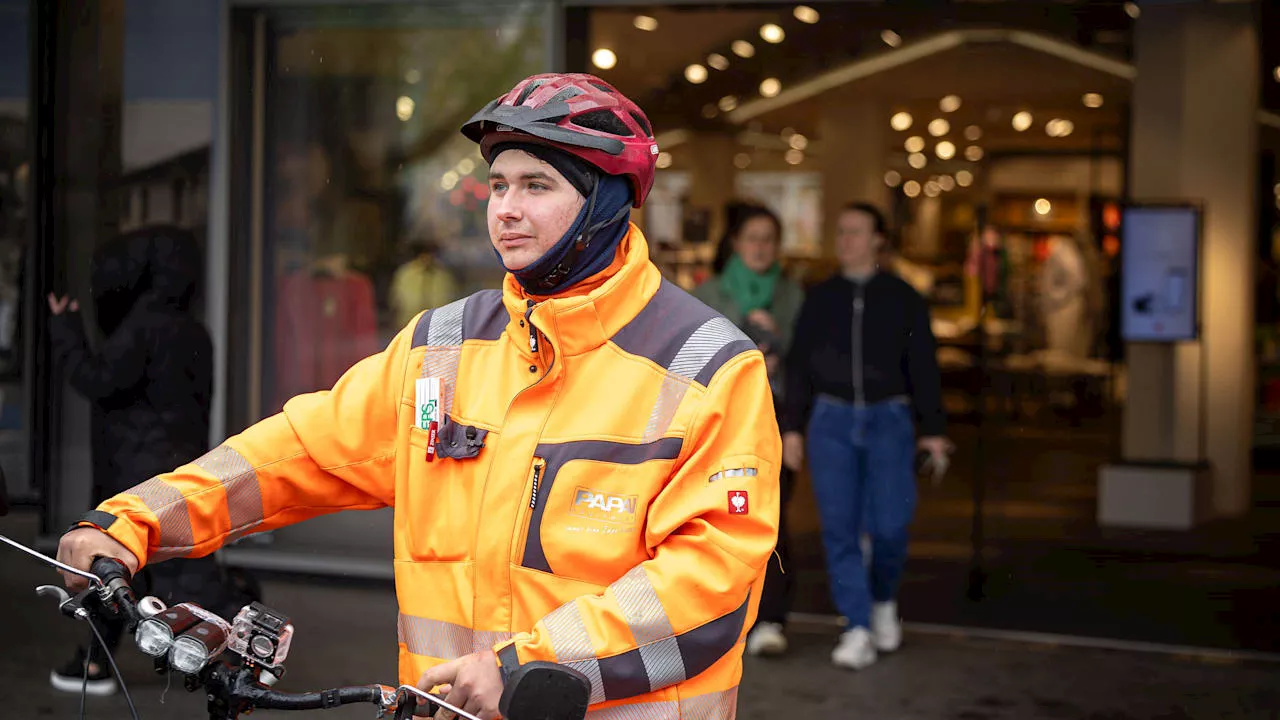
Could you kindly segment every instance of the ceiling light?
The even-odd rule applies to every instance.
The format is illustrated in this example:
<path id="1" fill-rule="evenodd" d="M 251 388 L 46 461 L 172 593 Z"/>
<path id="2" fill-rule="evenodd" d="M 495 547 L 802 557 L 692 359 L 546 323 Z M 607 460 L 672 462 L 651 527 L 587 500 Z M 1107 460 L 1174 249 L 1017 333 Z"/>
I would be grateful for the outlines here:
<path id="1" fill-rule="evenodd" d="M 738 101 L 735 96 L 729 95 L 721 98 L 718 103 L 719 109 L 724 112 L 731 112 L 737 107 Z"/>
<path id="2" fill-rule="evenodd" d="M 658 154 L 656 161 L 656 167 L 659 169 L 669 168 L 673 161 L 673 158 L 670 152 L 663 151 Z"/>
<path id="3" fill-rule="evenodd" d="M 984 152 L 982 148 L 975 145 L 971 145 L 965 149 L 964 155 L 966 159 L 972 162 L 979 162 L 984 156 Z"/>
<path id="4" fill-rule="evenodd" d="M 1277 82 L 1280 82 L 1280 66 L 1276 66 L 1273 71 L 1273 75 Z"/>
<path id="5" fill-rule="evenodd" d="M 715 118 L 718 113 L 717 107 L 713 104 L 705 104 L 702 109 L 702 114 L 704 118 L 709 119 Z"/>
<path id="6" fill-rule="evenodd" d="M 759 90 L 760 94 L 767 98 L 771 98 L 777 96 L 781 89 L 781 82 L 776 78 L 767 78 L 760 83 Z"/>
<path id="7" fill-rule="evenodd" d="M 819 12 L 813 8 L 805 5 L 801 5 L 794 8 L 793 14 L 796 19 L 807 24 L 814 24 L 818 22 L 820 18 Z"/>
<path id="8" fill-rule="evenodd" d="M 951 175 L 943 175 L 938 179 L 938 183 L 944 192 L 948 192 L 952 190 L 956 187 L 956 181 Z"/>
<path id="9" fill-rule="evenodd" d="M 957 95 L 952 94 L 942 98 L 939 103 L 939 108 L 945 113 L 949 113 L 954 112 L 960 108 L 961 104 L 961 98 Z"/>
<path id="10" fill-rule="evenodd" d="M 950 160 L 955 156 L 956 148 L 953 143 L 944 140 L 938 143 L 935 148 L 935 153 L 940 160 Z"/>
<path id="11" fill-rule="evenodd" d="M 417 84 L 421 79 L 421 74 L 419 70 L 415 69 L 410 69 L 406 71 L 404 78 L 406 83 L 411 84 Z"/>
<path id="12" fill-rule="evenodd" d="M 617 56 L 612 50 L 605 48 L 600 48 L 595 50 L 592 56 L 592 62 L 598 69 L 607 70 L 613 68 L 616 64 L 617 60 Z"/>
<path id="13" fill-rule="evenodd" d="M 903 110 L 894 114 L 890 120 L 890 124 L 893 129 L 899 131 L 904 131 L 911 127 L 913 120 L 912 116 Z"/>
<path id="14" fill-rule="evenodd" d="M 1086 107 L 1093 108 L 1098 108 L 1102 106 L 1104 101 L 1102 94 L 1090 92 L 1092 93 L 1087 93 L 1082 96 L 1082 102 Z"/>
<path id="15" fill-rule="evenodd" d="M 397 118 L 403 122 L 406 122 L 412 118 L 415 108 L 415 103 L 413 99 L 407 96 L 401 96 L 397 98 L 395 105 L 395 110 Z"/>
<path id="16" fill-rule="evenodd" d="M 707 79 L 708 73 L 707 69 L 703 66 L 695 63 L 686 67 L 684 74 L 686 79 L 693 84 L 701 84 Z"/>
<path id="17" fill-rule="evenodd" d="M 1130 18 L 1137 19 L 1140 15 L 1140 9 L 1137 2 L 1124 2 L 1124 9 Z"/>
<path id="18" fill-rule="evenodd" d="M 881 37 L 883 42 L 890 47 L 897 47 L 901 45 L 902 39 L 900 35 L 891 29 L 882 30 Z"/>
<path id="19" fill-rule="evenodd" d="M 924 184 L 923 191 L 926 196 L 931 198 L 936 197 L 941 193 L 941 188 L 938 182 L 931 180 Z"/>
<path id="20" fill-rule="evenodd" d="M 967 170 L 961 170 L 956 173 L 955 178 L 956 183 L 961 187 L 969 187 L 973 181 L 973 174 Z"/>
<path id="21" fill-rule="evenodd" d="M 976 141 L 982 137 L 982 131 L 980 127 L 976 125 L 969 125 L 964 132 L 965 138 L 970 141 Z"/>
<path id="22" fill-rule="evenodd" d="M 1050 201 L 1044 198 L 1038 198 L 1034 204 L 1034 209 L 1037 214 L 1043 216 L 1047 215 L 1051 212 L 1052 208 Z"/>
<path id="23" fill-rule="evenodd" d="M 789 126 L 785 126 L 779 133 L 783 140 L 789 140 L 792 136 L 796 134 L 795 129 Z"/>
<path id="24" fill-rule="evenodd" d="M 1030 128 L 1033 123 L 1033 117 L 1030 112 L 1024 111 L 1020 111 L 1013 116 L 1012 121 L 1012 126 L 1017 132 L 1022 132 Z"/>
<path id="25" fill-rule="evenodd" d="M 945 135 L 949 132 L 950 128 L 949 122 L 942 118 L 936 118 L 929 123 L 928 128 L 929 133 L 935 137 L 940 137 Z"/>
<path id="26" fill-rule="evenodd" d="M 1051 137 L 1060 138 L 1069 136 L 1074 131 L 1074 124 L 1069 120 L 1055 118 L 1046 123 L 1045 129 L 1046 134 Z"/>
<path id="27" fill-rule="evenodd" d="M 658 20 L 654 17 L 643 15 L 639 15 L 634 18 L 633 23 L 635 28 L 645 31 L 653 31 L 659 28 Z"/>
<path id="28" fill-rule="evenodd" d="M 747 153 L 741 152 L 734 155 L 734 165 L 739 169 L 745 169 L 749 167 L 752 161 L 751 156 Z"/>
<path id="29" fill-rule="evenodd" d="M 742 58 L 751 58 L 755 53 L 755 48 L 751 43 L 744 40 L 736 40 L 731 45 L 732 52 Z"/>
<path id="30" fill-rule="evenodd" d="M 920 183 L 914 180 L 910 180 L 903 184 L 903 191 L 906 196 L 913 198 L 918 196 L 921 191 Z"/>
<path id="31" fill-rule="evenodd" d="M 772 23 L 762 25 L 759 31 L 760 37 L 767 42 L 774 44 L 782 42 L 785 38 L 785 31 L 779 26 Z"/>
<path id="32" fill-rule="evenodd" d="M 890 170 L 884 174 L 884 182 L 889 187 L 896 187 L 900 184 L 902 179 L 900 174 L 896 171 Z"/>
<path id="33" fill-rule="evenodd" d="M 797 165 L 803 162 L 805 156 L 803 152 L 792 148 L 785 153 L 785 159 L 788 164 Z"/>
<path id="34" fill-rule="evenodd" d="M 441 189 L 447 191 L 453 190 L 459 180 L 458 174 L 455 171 L 451 170 L 443 174 L 440 185 Z"/>
<path id="35" fill-rule="evenodd" d="M 915 169 L 923 169 L 927 163 L 927 157 L 922 153 L 917 152 L 915 153 L 911 153 L 908 157 L 908 164 Z"/>
<path id="36" fill-rule="evenodd" d="M 788 140 L 790 146 L 795 149 L 803 151 L 808 147 L 808 139 L 803 135 L 798 133 L 793 133 Z"/>
<path id="37" fill-rule="evenodd" d="M 904 149 L 910 153 L 915 153 L 922 152 L 925 146 L 925 141 L 923 137 L 919 136 L 910 136 L 904 143 Z"/>
<path id="38" fill-rule="evenodd" d="M 471 158 L 467 157 L 458 162 L 457 171 L 462 175 L 468 175 L 474 171 L 475 167 L 475 163 Z"/>
<path id="39" fill-rule="evenodd" d="M 707 64 L 714 69 L 721 71 L 727 70 L 729 63 L 728 59 L 722 55 L 717 53 L 713 53 L 707 56 Z"/>

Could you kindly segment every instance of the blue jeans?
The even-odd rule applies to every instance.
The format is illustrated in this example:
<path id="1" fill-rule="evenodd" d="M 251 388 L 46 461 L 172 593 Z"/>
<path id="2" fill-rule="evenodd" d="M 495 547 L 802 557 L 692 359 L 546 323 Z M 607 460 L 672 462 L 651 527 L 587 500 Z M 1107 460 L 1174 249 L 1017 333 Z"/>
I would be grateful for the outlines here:
<path id="1" fill-rule="evenodd" d="M 848 628 L 869 627 L 871 603 L 892 600 L 896 595 L 907 556 L 908 532 L 916 504 L 915 465 L 915 432 L 911 407 L 903 401 L 888 401 L 859 407 L 838 400 L 818 397 L 807 429 L 807 455 L 819 513 L 831 593 L 838 611 L 848 619 Z M 860 540 L 863 533 L 870 535 L 872 552 L 870 567 L 865 567 Z"/>

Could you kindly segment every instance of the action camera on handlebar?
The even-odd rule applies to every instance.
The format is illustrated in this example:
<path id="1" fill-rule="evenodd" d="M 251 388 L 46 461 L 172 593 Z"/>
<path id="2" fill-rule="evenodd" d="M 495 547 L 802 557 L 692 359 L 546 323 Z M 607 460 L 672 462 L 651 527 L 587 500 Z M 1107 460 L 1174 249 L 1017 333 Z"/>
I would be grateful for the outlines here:
<path id="1" fill-rule="evenodd" d="M 247 659 L 269 667 L 278 667 L 285 661 L 290 647 L 294 629 L 287 616 L 257 602 L 253 602 L 239 612 L 233 622 L 230 636 L 229 649 Z"/>

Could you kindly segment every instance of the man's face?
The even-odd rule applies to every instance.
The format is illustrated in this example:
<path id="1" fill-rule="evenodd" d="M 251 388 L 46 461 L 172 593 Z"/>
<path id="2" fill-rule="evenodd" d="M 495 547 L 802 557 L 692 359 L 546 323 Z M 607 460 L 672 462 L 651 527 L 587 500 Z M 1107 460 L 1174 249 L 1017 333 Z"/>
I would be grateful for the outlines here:
<path id="1" fill-rule="evenodd" d="M 490 196 L 487 209 L 488 225 L 491 241 L 508 270 L 517 271 L 529 266 L 560 240 L 572 225 L 585 201 L 584 197 L 552 166 L 522 150 L 504 150 L 494 159 L 489 172 Z"/>
<path id="2" fill-rule="evenodd" d="M 878 252 L 883 243 L 883 239 L 875 230 L 875 223 L 871 215 L 860 210 L 845 210 L 839 215 L 836 232 L 836 252 L 838 261 L 846 271 L 865 267 L 874 263 Z"/>

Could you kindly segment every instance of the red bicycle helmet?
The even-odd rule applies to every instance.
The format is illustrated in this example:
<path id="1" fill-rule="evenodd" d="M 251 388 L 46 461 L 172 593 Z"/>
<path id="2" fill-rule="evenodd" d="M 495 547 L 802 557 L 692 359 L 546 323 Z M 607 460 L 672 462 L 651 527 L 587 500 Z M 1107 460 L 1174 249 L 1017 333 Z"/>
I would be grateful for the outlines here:
<path id="1" fill-rule="evenodd" d="M 649 121 L 640 108 L 613 87 L 596 76 L 582 73 L 553 73 L 530 76 L 476 113 L 461 129 L 464 136 L 480 144 L 482 155 L 490 163 L 492 147 L 505 142 L 530 142 L 554 147 L 584 160 L 607 174 L 627 177 L 632 186 L 634 208 L 642 205 L 653 185 L 658 150 Z"/>

